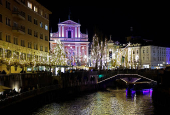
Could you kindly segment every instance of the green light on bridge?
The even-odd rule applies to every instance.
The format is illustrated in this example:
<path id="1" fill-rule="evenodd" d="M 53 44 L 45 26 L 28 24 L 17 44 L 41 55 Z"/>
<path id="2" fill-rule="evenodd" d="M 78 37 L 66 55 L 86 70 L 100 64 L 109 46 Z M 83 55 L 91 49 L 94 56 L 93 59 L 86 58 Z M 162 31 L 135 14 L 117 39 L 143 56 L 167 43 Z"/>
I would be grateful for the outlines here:
<path id="1" fill-rule="evenodd" d="M 101 78 L 105 75 L 100 75 L 97 77 Z"/>

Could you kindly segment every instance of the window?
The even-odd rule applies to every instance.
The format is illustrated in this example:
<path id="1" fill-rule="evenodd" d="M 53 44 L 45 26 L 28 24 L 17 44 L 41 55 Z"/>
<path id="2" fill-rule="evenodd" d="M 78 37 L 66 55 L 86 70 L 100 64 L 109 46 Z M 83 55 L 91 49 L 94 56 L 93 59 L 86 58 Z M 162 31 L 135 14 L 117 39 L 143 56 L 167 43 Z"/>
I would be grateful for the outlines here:
<path id="1" fill-rule="evenodd" d="M 13 51 L 13 58 L 15 59 L 19 59 L 19 52 Z"/>
<path id="2" fill-rule="evenodd" d="M 137 49 L 137 53 L 138 55 L 138 51 Z"/>
<path id="3" fill-rule="evenodd" d="M 10 4 L 7 0 L 6 3 L 6 8 L 10 10 L 12 10 L 10 8 Z"/>
<path id="4" fill-rule="evenodd" d="M 26 60 L 26 54 L 25 53 L 21 53 L 20 58 L 22 60 Z"/>
<path id="5" fill-rule="evenodd" d="M 41 9 L 40 11 L 40 15 L 43 15 L 43 11 Z"/>
<path id="6" fill-rule="evenodd" d="M 37 25 L 38 25 L 37 21 L 38 20 L 34 18 L 34 24 Z"/>
<path id="7" fill-rule="evenodd" d="M 158 60 L 159 62 L 159 58 L 158 56 Z"/>
<path id="8" fill-rule="evenodd" d="M 0 32 L 0 40 L 2 40 L 2 32 Z"/>
<path id="9" fill-rule="evenodd" d="M 6 25 L 10 26 L 10 19 L 6 17 Z"/>
<path id="10" fill-rule="evenodd" d="M 68 38 L 71 38 L 71 31 L 68 31 Z"/>
<path id="11" fill-rule="evenodd" d="M 10 37 L 10 35 L 6 35 L 6 42 L 11 42 Z"/>
<path id="12" fill-rule="evenodd" d="M 44 23 L 40 22 L 40 27 L 43 28 L 43 24 Z"/>
<path id="13" fill-rule="evenodd" d="M 21 26 L 20 29 L 21 31 L 25 32 L 25 26 Z"/>
<path id="14" fill-rule="evenodd" d="M 18 26 L 19 25 L 15 22 L 13 22 L 13 25 L 16 29 Z"/>
<path id="15" fill-rule="evenodd" d="M 45 36 L 45 41 L 48 41 L 48 36 Z"/>
<path id="16" fill-rule="evenodd" d="M 37 50 L 38 50 L 38 48 L 37 44 L 34 44 L 34 49 Z"/>
<path id="17" fill-rule="evenodd" d="M 18 12 L 18 8 L 14 6 L 13 8 L 13 12 Z"/>
<path id="18" fill-rule="evenodd" d="M 32 46 L 31 42 L 28 42 L 28 48 L 32 48 Z"/>
<path id="19" fill-rule="evenodd" d="M 32 8 L 32 3 L 28 1 L 28 6 L 31 10 Z"/>
<path id="20" fill-rule="evenodd" d="M 18 38 L 14 37 L 14 44 L 18 45 Z"/>
<path id="21" fill-rule="evenodd" d="M 45 52 L 48 52 L 48 48 L 46 46 L 45 48 Z"/>
<path id="22" fill-rule="evenodd" d="M 40 39 L 43 39 L 43 34 L 40 34 Z"/>
<path id="23" fill-rule="evenodd" d="M 34 57 L 33 57 L 35 61 L 38 61 L 38 55 L 34 55 Z"/>
<path id="24" fill-rule="evenodd" d="M 32 55 L 31 54 L 27 54 L 27 59 L 28 61 L 32 61 Z"/>
<path id="25" fill-rule="evenodd" d="M 145 50 L 143 50 L 143 53 L 145 53 Z"/>
<path id="26" fill-rule="evenodd" d="M 0 4 L 2 5 L 2 0 L 0 0 Z"/>
<path id="27" fill-rule="evenodd" d="M 21 40 L 21 46 L 25 47 L 25 43 L 24 40 Z"/>
<path id="28" fill-rule="evenodd" d="M 5 50 L 5 58 L 9 58 L 13 55 L 12 54 L 10 50 Z"/>
<path id="29" fill-rule="evenodd" d="M 21 11 L 20 14 L 21 16 L 25 18 L 25 12 Z"/>
<path id="30" fill-rule="evenodd" d="M 40 51 L 43 51 L 43 46 L 40 46 Z"/>
<path id="31" fill-rule="evenodd" d="M 34 7 L 34 11 L 37 12 L 38 12 L 38 9 L 35 5 Z"/>
<path id="32" fill-rule="evenodd" d="M 3 50 L 4 49 L 0 48 L 0 57 L 3 57 Z"/>
<path id="33" fill-rule="evenodd" d="M 38 37 L 38 32 L 34 31 L 34 37 Z"/>
<path id="34" fill-rule="evenodd" d="M 32 18 L 29 14 L 28 17 L 28 21 L 32 22 Z"/>
<path id="35" fill-rule="evenodd" d="M 30 29 L 28 29 L 28 34 L 31 35 L 32 35 L 32 30 Z"/>
<path id="36" fill-rule="evenodd" d="M 2 22 L 2 14 L 0 14 L 0 22 Z"/>
<path id="37" fill-rule="evenodd" d="M 43 59 L 43 57 L 41 56 L 39 56 L 39 61 L 42 61 Z"/>
<path id="38" fill-rule="evenodd" d="M 45 25 L 45 30 L 48 30 L 48 25 Z"/>

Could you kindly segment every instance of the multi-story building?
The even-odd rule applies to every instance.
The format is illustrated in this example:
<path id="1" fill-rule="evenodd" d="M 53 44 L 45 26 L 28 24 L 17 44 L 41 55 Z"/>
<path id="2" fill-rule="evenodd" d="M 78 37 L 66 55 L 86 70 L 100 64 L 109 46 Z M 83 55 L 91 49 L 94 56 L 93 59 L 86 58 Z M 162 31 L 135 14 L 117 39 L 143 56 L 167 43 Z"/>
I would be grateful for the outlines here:
<path id="1" fill-rule="evenodd" d="M 107 60 L 107 68 L 109 69 L 116 66 L 115 62 L 117 59 L 118 49 L 119 51 L 120 46 L 118 41 L 114 42 L 111 40 L 111 37 L 110 39 L 107 43 L 107 55 L 106 53 L 107 57 L 106 55 L 107 59 L 106 62 Z"/>
<path id="2" fill-rule="evenodd" d="M 157 68 L 161 68 L 165 67 L 166 63 L 167 65 L 166 59 L 170 58 L 167 56 L 170 56 L 166 54 L 166 49 L 170 49 L 169 48 L 156 46 L 150 45 L 147 46 L 142 46 L 141 49 L 141 64 L 143 68 L 149 68 L 153 69 Z"/>
<path id="3" fill-rule="evenodd" d="M 47 58 L 49 54 L 49 14 L 51 14 L 51 12 L 40 4 L 35 0 L 0 0 L 0 61 L 1 59 L 0 67 L 0 71 L 5 70 L 7 73 L 12 72 L 10 73 L 15 73 L 21 71 L 19 68 L 15 69 L 17 65 L 26 66 L 24 67 L 32 66 L 38 63 L 43 63 L 41 62 L 47 61 Z"/>
<path id="4" fill-rule="evenodd" d="M 168 64 L 170 63 L 170 48 L 165 47 L 155 46 L 151 45 L 143 46 L 140 44 L 132 44 L 128 43 L 127 45 L 123 46 L 118 49 L 117 54 L 115 58 L 116 64 L 115 62 L 114 67 L 120 67 L 120 66 L 132 69 L 143 68 L 149 68 L 154 69 L 159 68 L 163 68 Z M 109 51 L 107 54 L 109 55 Z M 114 48 L 113 45 L 112 48 Z"/>
<path id="5" fill-rule="evenodd" d="M 89 53 L 88 44 L 89 44 L 88 39 L 88 34 L 82 34 L 80 30 L 80 24 L 75 22 L 71 20 L 66 20 L 66 21 L 58 23 L 58 32 L 50 33 L 50 48 L 53 52 L 54 47 L 55 48 L 57 44 L 57 42 L 55 41 L 60 40 L 64 47 L 64 49 L 67 55 L 66 56 L 68 60 L 67 59 L 67 64 L 71 66 L 88 66 L 88 51 Z"/>

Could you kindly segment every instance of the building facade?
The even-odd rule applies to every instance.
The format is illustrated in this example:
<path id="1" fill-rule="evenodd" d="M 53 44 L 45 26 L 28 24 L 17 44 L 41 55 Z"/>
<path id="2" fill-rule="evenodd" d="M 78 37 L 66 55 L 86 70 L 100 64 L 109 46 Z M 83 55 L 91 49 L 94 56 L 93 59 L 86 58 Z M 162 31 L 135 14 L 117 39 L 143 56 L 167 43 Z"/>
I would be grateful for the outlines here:
<path id="1" fill-rule="evenodd" d="M 166 54 L 166 49 L 170 49 L 169 48 L 156 46 L 149 45 L 147 46 L 142 46 L 141 49 L 141 60 L 142 60 L 141 64 L 143 68 L 149 68 L 153 69 L 160 68 L 164 68 L 165 66 L 168 62 L 165 60 L 169 58 L 169 55 Z"/>
<path id="2" fill-rule="evenodd" d="M 38 64 L 46 62 L 49 54 L 49 14 L 51 14 L 51 12 L 40 4 L 35 0 L 0 0 L 0 62 L 1 60 L 0 67 L 0 71 L 4 70 L 8 73 L 16 73 L 21 71 L 20 67 L 18 66 L 17 68 L 17 65 L 28 67 L 26 66 L 37 66 L 34 64 Z"/>
<path id="3" fill-rule="evenodd" d="M 125 46 L 119 46 L 119 48 L 115 48 L 114 43 L 109 43 L 108 41 L 108 49 L 107 54 L 110 59 L 113 59 L 112 63 L 110 60 L 112 66 L 109 67 L 115 67 L 113 68 L 119 67 L 117 68 L 123 67 L 131 69 L 142 69 L 146 68 L 155 69 L 165 68 L 168 63 L 169 65 L 170 61 L 170 48 L 166 47 L 155 46 L 151 45 L 142 46 L 141 44 L 133 44 L 129 43 L 124 45 Z M 113 51 L 116 53 L 109 53 Z M 116 50 L 118 51 L 115 51 Z M 110 58 L 111 57 L 113 58 Z"/>
<path id="4" fill-rule="evenodd" d="M 66 51 L 66 56 L 68 60 L 67 59 L 67 64 L 71 66 L 87 66 L 88 60 L 88 51 L 89 53 L 88 44 L 89 44 L 88 39 L 88 34 L 82 34 L 80 30 L 80 24 L 75 22 L 71 20 L 66 20 L 66 21 L 59 23 L 58 24 L 58 32 L 50 33 L 50 48 L 52 51 L 55 47 L 57 43 L 56 44 L 56 40 L 60 40 L 64 47 L 65 53 Z"/>

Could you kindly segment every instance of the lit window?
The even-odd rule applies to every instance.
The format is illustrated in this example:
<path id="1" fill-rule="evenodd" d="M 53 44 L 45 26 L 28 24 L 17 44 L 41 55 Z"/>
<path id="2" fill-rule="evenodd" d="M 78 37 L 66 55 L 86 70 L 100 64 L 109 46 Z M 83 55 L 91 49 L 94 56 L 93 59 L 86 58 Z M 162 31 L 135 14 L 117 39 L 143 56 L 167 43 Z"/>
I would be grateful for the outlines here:
<path id="1" fill-rule="evenodd" d="M 44 23 L 40 22 L 40 27 L 43 28 L 43 24 Z"/>
<path id="2" fill-rule="evenodd" d="M 28 7 L 32 9 L 32 2 L 31 4 L 28 0 Z"/>
<path id="3" fill-rule="evenodd" d="M 37 12 L 38 12 L 38 9 L 35 5 L 34 7 L 34 11 Z"/>
<path id="4" fill-rule="evenodd" d="M 45 30 L 48 30 L 48 26 L 46 24 L 45 26 Z"/>
<path id="5" fill-rule="evenodd" d="M 40 51 L 43 51 L 43 46 L 40 46 Z"/>

